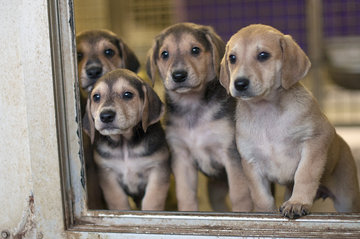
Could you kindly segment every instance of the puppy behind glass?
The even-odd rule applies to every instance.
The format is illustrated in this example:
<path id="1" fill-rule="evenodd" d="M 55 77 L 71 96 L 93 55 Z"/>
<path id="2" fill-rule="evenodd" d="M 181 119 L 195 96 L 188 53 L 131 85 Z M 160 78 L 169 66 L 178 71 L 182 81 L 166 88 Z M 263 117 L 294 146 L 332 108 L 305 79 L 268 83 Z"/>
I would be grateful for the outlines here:
<path id="1" fill-rule="evenodd" d="M 271 194 L 269 184 L 273 182 L 286 185 L 288 189 L 287 201 L 282 204 L 280 210 L 285 217 L 294 218 L 308 214 L 315 198 L 328 197 L 333 199 L 336 210 L 340 212 L 360 212 L 360 196 L 355 164 L 349 147 L 340 136 L 336 134 L 335 130 L 321 111 L 311 94 L 298 82 L 306 75 L 310 67 L 310 62 L 305 54 L 289 35 L 285 35 L 272 27 L 258 24 L 247 26 L 231 37 L 226 47 L 226 51 L 221 64 L 220 82 L 230 94 L 237 98 L 236 119 L 236 137 L 238 149 L 243 159 L 244 170 L 250 182 L 250 187 L 256 211 L 272 211 L 275 207 L 274 199 Z"/>
<path id="2" fill-rule="evenodd" d="M 140 65 L 135 53 L 129 48 L 127 44 L 114 33 L 107 30 L 90 30 L 81 32 L 77 35 L 76 40 L 77 45 L 78 67 L 79 77 L 81 89 L 87 97 L 86 93 L 90 92 L 96 80 L 108 72 L 115 69 L 120 68 L 128 69 L 134 72 L 137 72 Z"/>
<path id="3" fill-rule="evenodd" d="M 235 102 L 233 98 L 228 96 L 218 81 L 218 76 L 221 58 L 224 53 L 225 44 L 212 28 L 189 23 L 180 23 L 169 27 L 157 36 L 153 47 L 150 52 L 147 64 L 147 71 L 151 79 L 155 79 L 156 72 L 159 72 L 165 88 L 167 108 L 166 123 L 166 136 L 172 152 L 172 167 L 175 178 L 178 209 L 182 211 L 198 211 L 197 194 L 198 169 L 209 177 L 209 198 L 214 210 L 221 211 L 227 210 L 224 200 L 229 186 L 229 193 L 233 211 L 251 211 L 252 203 L 245 177 L 243 173 L 240 158 L 236 149 L 234 134 L 235 130 L 234 119 Z"/>
<path id="4" fill-rule="evenodd" d="M 89 95 L 84 120 L 84 128 L 92 140 L 94 151 L 94 159 L 99 169 L 99 182 L 109 209 L 130 210 L 128 196 L 131 196 L 141 210 L 163 210 L 168 190 L 170 173 L 169 154 L 164 133 L 159 121 L 164 111 L 164 106 L 152 88 L 145 83 L 134 73 L 125 69 L 119 69 L 106 74 L 97 81 Z"/>
<path id="5" fill-rule="evenodd" d="M 137 72 L 140 65 L 135 53 L 113 32 L 106 30 L 88 30 L 78 34 L 76 38 L 78 63 L 78 70 L 80 85 L 81 116 L 85 111 L 87 96 L 98 79 L 109 71 L 119 68 L 125 68 Z M 83 144 L 86 163 L 86 176 L 88 196 L 88 207 L 92 209 L 104 209 L 104 203 L 98 183 L 97 170 L 96 166 L 92 158 L 91 147 L 88 137 L 84 136 L 83 139 Z"/>

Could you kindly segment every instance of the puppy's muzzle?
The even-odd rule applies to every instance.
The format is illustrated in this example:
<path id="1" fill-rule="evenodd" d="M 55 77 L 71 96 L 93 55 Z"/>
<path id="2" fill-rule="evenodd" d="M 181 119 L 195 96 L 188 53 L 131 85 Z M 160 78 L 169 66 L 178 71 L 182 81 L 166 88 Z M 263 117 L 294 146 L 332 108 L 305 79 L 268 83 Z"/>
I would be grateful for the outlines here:
<path id="1" fill-rule="evenodd" d="M 103 68 L 100 62 L 98 61 L 89 61 L 86 65 L 86 74 L 89 79 L 95 80 L 101 77 L 103 72 Z"/>
<path id="2" fill-rule="evenodd" d="M 87 77 L 91 79 L 98 79 L 102 74 L 102 68 L 100 67 L 91 67 L 93 68 L 88 68 L 86 71 Z"/>
<path id="3" fill-rule="evenodd" d="M 104 123 L 110 123 L 114 121 L 116 114 L 117 113 L 111 110 L 106 110 L 100 113 L 100 120 Z"/>
<path id="4" fill-rule="evenodd" d="M 187 71 L 181 70 L 177 70 L 179 71 L 174 71 L 172 74 L 173 81 L 177 83 L 181 83 L 185 81 L 186 80 L 188 75 Z"/>
<path id="5" fill-rule="evenodd" d="M 234 82 L 234 86 L 236 90 L 241 92 L 246 91 L 249 87 L 250 83 L 249 79 L 248 79 L 244 77 L 240 77 L 242 78 L 237 78 Z"/>

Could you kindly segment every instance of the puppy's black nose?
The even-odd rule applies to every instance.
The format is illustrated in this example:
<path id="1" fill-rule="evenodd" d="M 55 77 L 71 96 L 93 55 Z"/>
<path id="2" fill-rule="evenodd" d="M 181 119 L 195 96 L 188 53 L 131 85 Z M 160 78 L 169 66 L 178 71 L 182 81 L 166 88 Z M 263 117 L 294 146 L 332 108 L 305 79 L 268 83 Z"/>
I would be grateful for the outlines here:
<path id="1" fill-rule="evenodd" d="M 172 73 L 172 77 L 173 79 L 176 83 L 180 83 L 185 81 L 188 75 L 189 74 L 185 71 L 181 70 L 177 71 L 175 71 Z"/>
<path id="2" fill-rule="evenodd" d="M 86 71 L 87 76 L 91 79 L 95 79 L 99 78 L 102 74 L 102 67 L 96 66 L 92 66 L 94 67 L 87 68 Z"/>
<path id="3" fill-rule="evenodd" d="M 113 122 L 113 121 L 115 118 L 116 113 L 115 112 L 110 110 L 107 110 L 100 113 L 100 120 L 104 123 L 109 123 Z"/>
<path id="4" fill-rule="evenodd" d="M 242 78 L 244 77 L 240 78 L 239 78 L 235 80 L 234 85 L 236 90 L 241 91 L 246 91 L 248 89 L 250 81 L 246 78 Z"/>

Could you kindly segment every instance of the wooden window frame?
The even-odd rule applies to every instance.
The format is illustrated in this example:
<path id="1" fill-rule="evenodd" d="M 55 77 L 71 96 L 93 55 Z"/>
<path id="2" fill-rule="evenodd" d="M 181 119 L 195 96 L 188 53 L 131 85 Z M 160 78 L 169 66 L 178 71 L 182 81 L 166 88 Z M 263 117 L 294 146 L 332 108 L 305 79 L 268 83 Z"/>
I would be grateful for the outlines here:
<path id="1" fill-rule="evenodd" d="M 277 214 L 251 213 L 212 213 L 196 212 L 192 213 L 178 212 L 108 211 L 88 210 L 86 206 L 86 196 L 84 178 L 84 164 L 81 135 L 81 117 L 79 113 L 79 91 L 77 81 L 77 69 L 75 31 L 72 0 L 48 0 L 49 8 L 50 34 L 52 50 L 52 60 L 54 80 L 58 141 L 61 168 L 65 224 L 67 232 L 90 233 L 124 233 L 166 235 L 192 235 L 212 237 L 250 236 L 271 237 L 322 237 L 327 238 L 360 237 L 360 214 L 314 214 L 295 220 L 289 220 Z"/>

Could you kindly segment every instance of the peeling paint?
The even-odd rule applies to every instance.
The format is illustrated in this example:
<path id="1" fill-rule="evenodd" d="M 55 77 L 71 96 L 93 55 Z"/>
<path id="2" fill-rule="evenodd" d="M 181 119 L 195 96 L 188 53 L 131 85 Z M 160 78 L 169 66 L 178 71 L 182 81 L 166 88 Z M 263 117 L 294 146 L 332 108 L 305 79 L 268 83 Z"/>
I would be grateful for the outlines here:
<path id="1" fill-rule="evenodd" d="M 83 166 L 81 169 L 80 176 L 81 174 L 81 184 L 84 190 L 85 188 L 86 190 L 85 175 L 85 171 Z"/>
<path id="2" fill-rule="evenodd" d="M 34 201 L 34 197 L 32 193 L 30 194 L 28 201 L 28 206 L 25 212 L 24 213 L 23 218 L 20 224 L 18 229 L 15 231 L 17 231 L 13 236 L 14 239 L 22 239 L 27 237 L 30 233 L 34 233 L 34 232 L 36 229 L 35 216 L 34 212 L 35 210 Z"/>
<path id="3" fill-rule="evenodd" d="M 74 32 L 75 32 L 74 21 L 74 17 L 73 2 L 74 1 L 70 0 L 68 1 L 68 5 L 69 17 L 70 15 L 69 19 L 68 23 L 69 23 L 71 31 Z M 72 34 L 73 39 L 72 39 L 73 41 L 71 42 L 75 42 L 74 39 L 74 34 Z"/>

